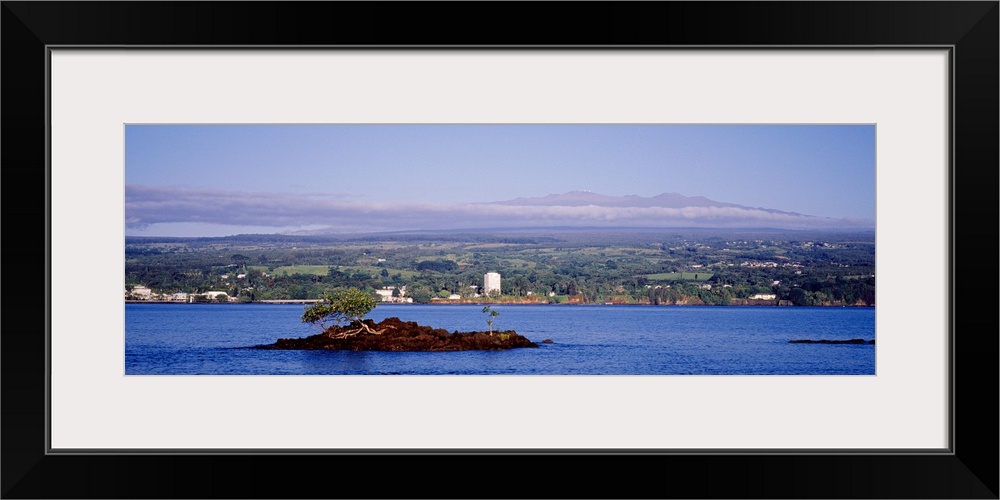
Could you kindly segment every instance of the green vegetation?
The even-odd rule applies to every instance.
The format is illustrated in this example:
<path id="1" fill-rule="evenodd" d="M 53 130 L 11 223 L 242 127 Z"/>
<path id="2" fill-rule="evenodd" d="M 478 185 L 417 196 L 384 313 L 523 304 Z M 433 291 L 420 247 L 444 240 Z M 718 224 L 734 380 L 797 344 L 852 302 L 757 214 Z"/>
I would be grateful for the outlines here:
<path id="1" fill-rule="evenodd" d="M 418 303 L 425 303 L 456 295 L 466 302 L 482 295 L 483 274 L 494 270 L 502 275 L 501 296 L 489 302 L 671 304 L 726 304 L 764 294 L 797 305 L 873 305 L 875 296 L 874 233 L 853 234 L 758 231 L 589 231 L 579 230 L 498 233 L 410 234 L 310 237 L 248 235 L 224 238 L 127 238 L 125 250 L 125 287 L 148 286 L 156 294 L 222 292 L 242 303 L 266 300 L 314 300 L 352 287 L 374 297 L 375 290 L 393 287 Z"/>
<path id="2" fill-rule="evenodd" d="M 672 272 L 670 273 L 658 273 L 645 275 L 645 278 L 652 281 L 707 281 L 712 278 L 714 274 L 710 272 Z"/>
<path id="3" fill-rule="evenodd" d="M 270 271 L 272 275 L 279 276 L 288 276 L 296 274 L 324 276 L 329 273 L 329 266 L 323 265 L 290 265 L 288 266 L 279 266 Z"/>
<path id="4" fill-rule="evenodd" d="M 492 326 L 497 316 L 501 315 L 498 311 L 491 309 L 491 306 L 486 305 L 482 310 L 483 313 L 487 313 L 488 315 L 487 324 L 488 322 L 490 336 L 494 335 L 493 334 Z"/>
<path id="5" fill-rule="evenodd" d="M 340 334 L 344 336 L 354 335 L 363 331 L 373 334 L 382 333 L 373 330 L 363 322 L 364 316 L 377 306 L 377 301 L 373 296 L 355 288 L 348 288 L 332 294 L 325 295 L 322 301 L 307 308 L 302 317 L 302 322 L 319 323 L 325 330 L 327 321 L 332 321 L 337 324 L 344 320 L 358 327 L 356 331 Z"/>

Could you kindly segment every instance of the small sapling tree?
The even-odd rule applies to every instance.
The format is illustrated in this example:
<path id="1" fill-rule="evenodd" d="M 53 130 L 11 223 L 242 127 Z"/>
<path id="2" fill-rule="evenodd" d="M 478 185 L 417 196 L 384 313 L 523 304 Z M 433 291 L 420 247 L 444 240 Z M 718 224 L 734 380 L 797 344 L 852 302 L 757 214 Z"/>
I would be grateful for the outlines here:
<path id="1" fill-rule="evenodd" d="M 481 311 L 489 315 L 487 321 L 489 328 L 489 332 L 491 337 L 493 334 L 492 325 L 496 318 L 496 317 L 500 315 L 499 311 L 492 310 L 490 306 L 485 306 Z"/>
<path id="2" fill-rule="evenodd" d="M 351 336 L 364 332 L 377 335 L 382 333 L 382 331 L 372 329 L 363 322 L 363 317 L 376 307 L 377 302 L 374 297 L 356 288 L 350 288 L 330 294 L 326 294 L 321 301 L 314 304 L 306 309 L 302 317 L 302 322 L 319 323 L 325 330 L 327 320 L 339 325 L 340 321 L 347 321 L 349 325 L 356 325 L 358 329 L 351 331 L 343 331 L 331 336 L 339 338 Z"/>

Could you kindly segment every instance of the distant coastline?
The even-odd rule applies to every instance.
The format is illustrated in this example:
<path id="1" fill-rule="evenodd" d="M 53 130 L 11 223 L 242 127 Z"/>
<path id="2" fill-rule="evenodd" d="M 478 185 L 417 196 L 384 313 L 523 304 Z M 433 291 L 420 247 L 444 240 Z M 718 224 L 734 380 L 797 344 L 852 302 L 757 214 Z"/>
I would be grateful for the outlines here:
<path id="1" fill-rule="evenodd" d="M 402 305 L 406 306 L 415 305 L 492 305 L 515 306 L 540 305 L 547 306 L 568 306 L 572 305 L 589 306 L 608 306 L 693 307 L 728 307 L 732 306 L 769 307 L 833 307 L 874 308 L 875 305 L 830 303 L 807 306 L 796 306 L 788 301 L 759 301 L 743 299 L 735 299 L 732 303 L 725 305 L 702 304 L 694 303 L 663 303 L 659 304 L 641 303 L 585 303 L 581 302 L 567 303 L 532 302 L 478 302 L 465 300 L 435 301 L 428 303 L 392 303 L 392 305 Z M 240 305 L 263 304 L 276 305 L 299 304 L 312 304 L 320 301 L 315 299 L 260 300 L 251 302 L 208 302 L 196 303 L 180 301 L 158 300 L 134 300 L 126 299 L 125 304 L 188 304 L 211 305 Z"/>

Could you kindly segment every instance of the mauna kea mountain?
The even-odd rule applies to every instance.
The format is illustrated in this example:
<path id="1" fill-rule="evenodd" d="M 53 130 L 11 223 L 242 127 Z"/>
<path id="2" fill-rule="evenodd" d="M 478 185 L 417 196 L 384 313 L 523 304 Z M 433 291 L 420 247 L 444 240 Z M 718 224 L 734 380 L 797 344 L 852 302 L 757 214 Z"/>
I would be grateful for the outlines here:
<path id="1" fill-rule="evenodd" d="M 650 197 L 633 195 L 609 196 L 587 191 L 574 191 L 537 197 L 526 197 L 497 201 L 494 197 L 488 201 L 444 202 L 428 194 L 420 201 L 397 201 L 381 198 L 377 189 L 368 195 L 346 197 L 320 193 L 307 194 L 196 189 L 129 184 L 125 186 L 125 229 L 145 232 L 174 223 L 263 228 L 286 228 L 285 234 L 311 235 L 415 231 L 477 231 L 511 229 L 547 230 L 552 229 L 764 229 L 838 231 L 851 230 L 874 231 L 874 221 L 808 215 L 761 207 L 749 207 L 698 196 L 665 193 Z"/>
<path id="2" fill-rule="evenodd" d="M 293 196 L 280 194 L 185 190 L 177 188 L 158 188 L 143 186 L 126 186 L 126 226 L 139 227 L 162 223 L 193 222 L 212 224 L 275 227 L 295 225 L 313 227 L 286 234 L 342 234 L 376 232 L 517 229 L 588 228 L 611 229 L 675 229 L 684 228 L 717 229 L 844 230 L 874 230 L 874 221 L 823 217 L 716 201 L 700 196 L 690 197 L 675 193 L 666 193 L 651 197 L 635 196 L 611 196 L 585 191 L 486 202 L 447 204 L 433 201 L 413 202 L 358 201 L 322 196 Z"/>
<path id="3" fill-rule="evenodd" d="M 689 197 L 676 193 L 664 193 L 650 198 L 635 195 L 609 196 L 588 191 L 572 191 L 567 193 L 528 198 L 520 198 L 483 204 L 498 207 L 509 207 L 510 213 L 522 216 L 532 214 L 542 219 L 558 219 L 584 221 L 607 226 L 618 225 L 625 227 L 698 227 L 743 228 L 821 229 L 869 229 L 875 227 L 872 221 L 813 216 L 760 207 L 752 207 L 712 200 L 702 196 Z"/>
<path id="4" fill-rule="evenodd" d="M 326 234 L 335 232 L 358 232 L 357 228 L 363 225 L 367 231 L 467 231 L 517 229 L 677 229 L 682 228 L 727 229 L 830 230 L 873 230 L 873 221 L 812 216 L 766 208 L 756 208 L 716 201 L 700 196 L 690 197 L 675 193 L 666 193 L 651 197 L 631 195 L 616 197 L 585 191 L 572 191 L 566 193 L 501 201 L 443 205 L 431 204 L 370 205 L 345 203 L 335 207 L 316 205 L 311 213 L 319 214 L 325 222 L 338 219 L 352 224 L 352 231 L 334 227 L 297 234 Z"/>
<path id="5" fill-rule="evenodd" d="M 597 206 L 620 207 L 655 207 L 674 208 L 697 207 L 733 207 L 747 209 L 752 208 L 735 204 L 715 201 L 702 196 L 689 197 L 676 193 L 665 193 L 652 197 L 644 197 L 636 195 L 629 195 L 617 197 L 604 195 L 588 191 L 573 191 L 562 194 L 551 194 L 543 197 L 527 198 L 518 198 L 510 200 L 495 202 L 495 204 L 514 206 Z M 783 212 L 758 207 L 754 210 L 763 210 L 773 213 L 785 213 L 793 215 L 801 215 L 793 212 Z"/>

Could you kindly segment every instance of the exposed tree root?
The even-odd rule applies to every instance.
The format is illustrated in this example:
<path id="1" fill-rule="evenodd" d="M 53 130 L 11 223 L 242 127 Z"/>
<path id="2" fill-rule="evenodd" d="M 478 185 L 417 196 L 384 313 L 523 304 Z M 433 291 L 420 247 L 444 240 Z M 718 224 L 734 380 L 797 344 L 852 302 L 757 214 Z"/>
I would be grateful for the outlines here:
<path id="1" fill-rule="evenodd" d="M 385 331 L 383 330 L 374 330 L 367 325 L 367 324 L 362 322 L 361 325 L 361 329 L 368 332 L 370 334 L 376 335 L 380 335 Z"/>
<path id="2" fill-rule="evenodd" d="M 366 324 L 362 322 L 359 328 L 352 330 L 341 331 L 334 333 L 329 333 L 326 335 L 330 338 L 335 339 L 345 338 L 357 335 L 363 332 L 374 335 L 381 335 L 386 329 L 374 330 Z"/>

